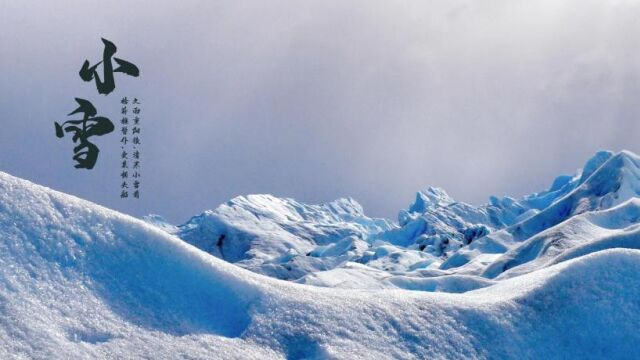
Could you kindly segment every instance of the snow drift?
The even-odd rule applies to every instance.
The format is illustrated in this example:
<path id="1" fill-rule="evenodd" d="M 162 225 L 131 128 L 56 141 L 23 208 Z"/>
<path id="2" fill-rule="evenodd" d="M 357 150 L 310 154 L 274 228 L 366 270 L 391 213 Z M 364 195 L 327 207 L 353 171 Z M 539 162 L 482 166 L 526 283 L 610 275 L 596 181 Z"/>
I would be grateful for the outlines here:
<path id="1" fill-rule="evenodd" d="M 366 290 L 315 287 L 274 279 L 235 266 L 187 243 L 159 227 L 0 172 L 0 358 L 235 358 L 340 359 L 485 358 L 631 358 L 639 356 L 640 290 L 640 250 L 618 248 L 636 244 L 638 201 L 605 200 L 572 210 L 579 227 L 566 220 L 548 226 L 546 231 L 558 231 L 564 225 L 580 231 L 586 241 L 577 241 L 565 231 L 569 252 L 550 251 L 555 243 L 540 232 L 541 239 L 518 240 L 508 231 L 495 229 L 461 248 L 482 251 L 507 247 L 498 257 L 523 260 L 492 280 L 479 275 L 486 268 L 471 266 L 488 253 L 478 254 L 462 266 L 471 274 L 457 274 L 445 269 L 413 267 L 412 261 L 434 263 L 431 255 L 397 254 L 400 244 L 364 236 L 311 245 L 316 256 L 341 254 L 353 244 L 371 261 L 348 263 L 337 271 L 366 268 L 388 283 L 423 290 L 467 291 L 461 294 L 390 289 Z M 580 180 L 563 181 L 566 187 L 551 204 L 574 195 Z M 409 271 L 397 274 L 365 264 L 393 257 L 386 265 Z M 538 265 L 511 277 L 506 274 L 536 260 Z M 612 193 L 590 192 L 582 188 L 581 193 L 601 199 Z M 633 181 L 613 192 L 628 195 Z M 375 249 L 368 255 L 356 239 Z M 537 252 L 517 250 L 521 246 L 546 250 Z M 348 219 L 358 224 L 361 213 Z M 402 227 L 418 220 L 414 214 Z M 418 273 L 420 281 L 407 281 Z"/>

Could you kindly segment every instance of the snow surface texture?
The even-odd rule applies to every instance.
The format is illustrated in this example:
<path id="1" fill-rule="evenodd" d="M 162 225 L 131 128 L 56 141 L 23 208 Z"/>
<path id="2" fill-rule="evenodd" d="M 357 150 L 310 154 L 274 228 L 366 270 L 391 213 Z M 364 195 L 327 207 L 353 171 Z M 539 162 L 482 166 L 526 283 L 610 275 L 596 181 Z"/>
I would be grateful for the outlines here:
<path id="1" fill-rule="evenodd" d="M 425 192 L 396 227 L 385 221 L 367 219 L 349 199 L 321 207 L 293 206 L 288 200 L 275 212 L 262 207 L 262 218 L 269 218 L 269 224 L 243 224 L 255 231 L 252 238 L 244 238 L 241 227 L 226 218 L 230 239 L 249 239 L 247 251 L 227 252 L 238 263 L 257 257 L 256 265 L 282 255 L 269 253 L 259 237 L 264 229 L 286 229 L 292 236 L 281 239 L 291 244 L 282 248 L 309 251 L 308 257 L 339 257 L 348 252 L 362 253 L 369 261 L 349 261 L 327 270 L 306 273 L 298 282 L 316 282 L 328 287 L 310 286 L 263 276 L 222 260 L 177 238 L 187 227 L 174 228 L 153 216 L 154 225 L 0 172 L 0 358 L 153 358 L 287 359 L 538 358 L 638 358 L 640 337 L 640 250 L 634 250 L 639 242 L 638 159 L 630 153 L 604 154 L 589 173 L 589 166 L 578 176 L 558 180 L 549 191 L 519 200 L 496 200 L 480 209 L 454 203 L 437 190 Z M 440 252 L 420 246 L 433 245 L 424 237 L 440 237 Z M 349 287 L 367 287 L 373 289 L 340 289 L 343 279 Z M 455 255 L 465 255 L 450 264 Z"/>

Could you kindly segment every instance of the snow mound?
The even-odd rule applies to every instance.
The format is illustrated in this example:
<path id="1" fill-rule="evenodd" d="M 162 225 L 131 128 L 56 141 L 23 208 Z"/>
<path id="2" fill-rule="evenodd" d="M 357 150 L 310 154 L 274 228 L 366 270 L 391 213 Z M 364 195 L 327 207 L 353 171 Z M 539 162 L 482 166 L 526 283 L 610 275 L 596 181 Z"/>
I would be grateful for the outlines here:
<path id="1" fill-rule="evenodd" d="M 460 276 L 470 287 L 487 286 L 461 294 L 435 293 L 400 290 L 362 290 L 321 288 L 277 280 L 244 270 L 200 250 L 150 224 L 61 193 L 0 173 L 0 358 L 195 358 L 246 359 L 361 358 L 398 359 L 429 358 L 638 358 L 640 310 L 640 250 L 617 249 L 594 252 L 520 276 L 495 282 Z M 617 215 L 621 222 L 632 220 L 630 213 Z M 433 284 L 413 282 L 415 286 L 438 286 Z M 388 281 L 406 281 L 399 277 Z"/>

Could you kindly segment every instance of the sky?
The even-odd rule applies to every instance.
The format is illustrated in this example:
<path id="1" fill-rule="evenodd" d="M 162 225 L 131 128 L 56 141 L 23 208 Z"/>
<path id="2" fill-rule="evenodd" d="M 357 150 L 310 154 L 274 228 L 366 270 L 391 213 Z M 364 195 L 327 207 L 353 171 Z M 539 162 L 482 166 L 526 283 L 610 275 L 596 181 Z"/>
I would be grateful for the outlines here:
<path id="1" fill-rule="evenodd" d="M 557 175 L 572 173 L 599 149 L 639 151 L 640 117 L 640 1 L 551 0 L 353 1 L 246 0 L 207 1 L 55 1 L 3 0 L 0 4 L 0 170 L 135 216 L 157 213 L 176 224 L 241 194 L 268 193 L 314 204 L 348 196 L 360 201 L 368 215 L 393 218 L 413 201 L 416 191 L 431 186 L 443 187 L 456 200 L 482 205 L 491 195 L 515 197 L 546 189 Z M 72 119 L 65 115 L 75 109 L 75 96 L 91 100 L 100 114 L 118 122 L 121 97 L 138 97 L 142 102 L 141 133 L 141 199 L 120 199 L 119 134 L 91 138 L 101 149 L 95 169 L 74 169 L 71 138 L 56 139 L 53 123 Z M 141 69 L 139 78 L 116 74 L 116 90 L 107 96 L 98 94 L 94 83 L 82 81 L 77 73 L 86 59 L 95 64 L 102 56 L 101 36 L 118 45 L 116 56 L 134 63 Z"/>

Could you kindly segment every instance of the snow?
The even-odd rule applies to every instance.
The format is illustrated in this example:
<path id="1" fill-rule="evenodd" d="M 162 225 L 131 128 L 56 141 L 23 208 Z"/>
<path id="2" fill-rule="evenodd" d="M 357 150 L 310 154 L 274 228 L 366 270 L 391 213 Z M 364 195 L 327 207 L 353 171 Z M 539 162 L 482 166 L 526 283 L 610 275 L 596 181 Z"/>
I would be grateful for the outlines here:
<path id="1" fill-rule="evenodd" d="M 153 214 L 143 217 L 144 221 L 161 229 L 171 234 L 175 234 L 179 231 L 178 227 L 170 223 L 165 219 L 161 216 L 156 214 Z"/>
<path id="2" fill-rule="evenodd" d="M 474 281 L 465 283 L 486 284 L 482 278 L 495 278 L 514 266 L 532 262 L 510 273 L 520 274 L 546 266 L 560 259 L 571 258 L 570 253 L 560 256 L 564 250 L 589 252 L 591 241 L 597 250 L 607 246 L 636 248 L 634 244 L 612 240 L 601 242 L 602 230 L 596 225 L 590 226 L 576 219 L 582 214 L 610 209 L 637 197 L 640 192 L 640 160 L 632 152 L 597 152 L 576 174 L 556 176 L 549 189 L 518 198 L 492 196 L 487 204 L 475 206 L 455 201 L 443 189 L 431 187 L 417 193 L 414 202 L 405 210 L 400 210 L 397 225 L 387 220 L 368 218 L 359 204 L 350 198 L 319 205 L 306 205 L 291 199 L 281 199 L 268 195 L 252 195 L 236 198 L 181 225 L 175 231 L 161 221 L 154 221 L 188 242 L 213 255 L 255 272 L 281 279 L 330 287 L 372 288 L 407 288 L 428 291 L 457 291 L 468 287 L 464 284 L 446 286 L 424 285 L 444 282 L 426 279 L 436 276 L 447 275 L 475 276 Z M 561 245 L 539 252 L 544 242 L 558 242 L 544 232 L 574 234 L 581 225 L 586 229 Z M 399 276 L 403 281 L 389 281 Z M 552 230 L 557 225 L 565 228 Z"/>
<path id="3" fill-rule="evenodd" d="M 286 359 L 543 358 L 639 358 L 640 288 L 640 213 L 638 157 L 628 152 L 608 155 L 601 155 L 577 175 L 556 180 L 549 190 L 520 199 L 494 198 L 486 205 L 474 207 L 444 198 L 443 191 L 430 191 L 438 198 L 421 197 L 422 204 L 404 213 L 409 220 L 402 225 L 366 217 L 355 201 L 346 199 L 322 205 L 305 205 L 290 199 L 261 196 L 240 197 L 175 229 L 158 216 L 140 220 L 0 172 L 0 358 L 155 358 Z M 436 245 L 450 239 L 439 255 L 419 247 Z M 205 247 L 218 241 L 223 229 L 225 236 L 219 253 Z M 288 281 L 278 280 L 287 272 L 297 272 Z M 527 219 L 515 220 L 528 211 Z"/>
<path id="4" fill-rule="evenodd" d="M 578 215 L 558 225 L 539 233 L 506 253 L 498 259 L 484 272 L 487 277 L 494 277 L 504 272 L 501 276 L 513 276 L 545 267 L 549 265 L 608 248 L 640 248 L 640 223 L 638 223 L 638 214 L 640 214 L 640 198 L 632 198 L 625 203 L 611 209 Z"/>
<path id="5" fill-rule="evenodd" d="M 178 227 L 177 235 L 195 246 L 223 259 L 256 272 L 283 279 L 295 280 L 309 273 L 330 268 L 341 261 L 334 259 L 330 262 L 316 259 L 322 254 L 335 257 L 356 249 L 359 240 L 365 240 L 371 235 L 394 228 L 391 222 L 381 219 L 372 219 L 365 216 L 361 207 L 354 199 L 340 199 L 330 203 L 317 205 L 306 205 L 291 199 L 283 199 L 267 195 L 250 195 L 235 198 L 215 209 L 194 217 L 184 224 Z"/>

